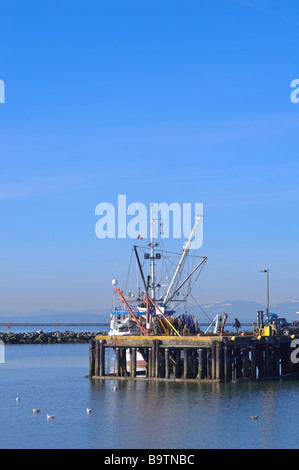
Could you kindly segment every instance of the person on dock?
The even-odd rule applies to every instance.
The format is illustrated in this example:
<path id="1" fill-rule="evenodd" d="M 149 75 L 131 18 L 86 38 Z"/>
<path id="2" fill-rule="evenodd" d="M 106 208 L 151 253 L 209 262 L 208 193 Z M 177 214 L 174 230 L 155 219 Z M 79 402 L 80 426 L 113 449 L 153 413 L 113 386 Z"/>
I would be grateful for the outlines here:
<path id="1" fill-rule="evenodd" d="M 236 336 L 238 336 L 240 327 L 241 327 L 241 325 L 238 319 L 236 317 L 235 319 L 235 323 L 234 321 L 233 327 L 236 328 Z"/>

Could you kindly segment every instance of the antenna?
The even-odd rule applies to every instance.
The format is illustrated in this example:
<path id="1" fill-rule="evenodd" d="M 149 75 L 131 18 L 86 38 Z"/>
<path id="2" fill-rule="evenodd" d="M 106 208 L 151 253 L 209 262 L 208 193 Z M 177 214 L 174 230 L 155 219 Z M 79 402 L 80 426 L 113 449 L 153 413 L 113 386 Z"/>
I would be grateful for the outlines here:
<path id="1" fill-rule="evenodd" d="M 150 260 L 151 272 L 150 276 L 151 294 L 151 298 L 155 300 L 155 285 L 156 281 L 155 274 L 155 247 L 159 245 L 159 243 L 158 242 L 154 242 L 154 227 L 156 223 L 156 219 L 154 219 L 153 214 L 153 209 L 154 205 L 152 202 L 150 205 L 150 235 L 151 241 L 147 244 L 150 248 L 151 252 L 150 253 Z"/>
<path id="2" fill-rule="evenodd" d="M 112 285 L 114 290 L 113 297 L 113 308 L 116 308 L 116 297 L 117 299 L 115 289 L 117 286 L 118 282 L 116 278 L 115 277 L 112 281 Z"/>

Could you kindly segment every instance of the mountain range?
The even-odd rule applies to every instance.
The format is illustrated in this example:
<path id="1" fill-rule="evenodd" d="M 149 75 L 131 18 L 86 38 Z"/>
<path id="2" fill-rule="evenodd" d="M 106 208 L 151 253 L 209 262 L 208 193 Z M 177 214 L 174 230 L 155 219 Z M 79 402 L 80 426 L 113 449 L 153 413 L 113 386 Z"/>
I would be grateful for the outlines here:
<path id="1" fill-rule="evenodd" d="M 221 301 L 208 304 L 203 304 L 202 308 L 212 321 L 217 314 L 226 313 L 228 314 L 228 322 L 233 322 L 236 317 L 241 321 L 250 323 L 252 322 L 256 322 L 257 316 L 257 311 L 263 310 L 262 311 L 266 312 L 266 306 L 253 301 L 235 300 L 231 301 Z M 296 312 L 299 312 L 299 299 L 293 300 L 273 305 L 270 305 L 270 313 L 276 313 L 279 317 L 283 317 L 290 321 L 295 320 L 297 317 Z M 201 317 L 204 316 L 203 311 Z"/>
<path id="2" fill-rule="evenodd" d="M 94 310 L 88 309 L 78 312 L 59 311 L 47 309 L 44 309 L 34 313 L 10 314 L 0 311 L 0 323 L 10 322 L 35 323 L 109 323 L 109 312 L 104 310 Z M 217 314 L 228 313 L 227 323 L 232 323 L 236 317 L 242 322 L 251 323 L 256 321 L 256 311 L 261 310 L 266 311 L 266 306 L 253 301 L 239 300 L 218 301 L 202 304 L 195 313 L 199 322 L 208 323 L 214 319 Z M 299 299 L 296 299 L 270 306 L 270 312 L 276 313 L 281 317 L 285 317 L 289 322 L 297 318 L 296 312 L 299 312 Z"/>

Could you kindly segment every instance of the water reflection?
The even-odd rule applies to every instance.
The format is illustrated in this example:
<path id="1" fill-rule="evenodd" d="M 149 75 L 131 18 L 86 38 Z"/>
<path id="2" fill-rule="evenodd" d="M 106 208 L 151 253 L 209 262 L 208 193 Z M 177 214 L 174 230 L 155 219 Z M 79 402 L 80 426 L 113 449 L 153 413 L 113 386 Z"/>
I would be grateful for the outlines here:
<path id="1" fill-rule="evenodd" d="M 298 382 L 286 383 L 278 381 L 270 382 L 227 383 L 140 380 L 100 379 L 92 381 L 90 386 L 93 394 L 109 417 L 107 427 L 111 446 L 118 448 L 128 447 L 141 448 L 280 448 L 297 445 L 298 432 L 296 424 L 299 414 L 297 408 L 292 420 L 293 426 L 293 435 L 287 427 L 283 409 L 288 407 L 285 401 L 287 396 L 294 401 L 293 391 L 298 389 Z M 253 415 L 258 415 L 258 420 L 252 422 L 249 418 Z M 128 439 L 128 433 L 132 433 L 132 439 Z"/>
<path id="2" fill-rule="evenodd" d="M 163 381 L 140 379 L 88 379 L 88 344 L 70 345 L 11 345 L 6 347 L 6 363 L 0 365 L 0 389 L 1 395 L 0 408 L 1 422 L 3 431 L 0 435 L 0 448 L 101 448 L 106 449 L 155 448 L 159 449 L 230 448 L 297 448 L 299 440 L 298 426 L 299 418 L 298 396 L 299 381 L 261 381 L 241 383 L 220 383 L 189 381 Z M 57 419 L 47 426 L 45 418 L 47 412 L 55 414 Z M 42 408 L 39 416 L 33 416 L 32 407 Z M 252 415 L 258 415 L 258 420 L 253 421 L 248 418 Z M 20 403 L 16 404 L 16 395 L 21 397 Z M 92 409 L 90 414 L 85 413 L 87 407 Z"/>

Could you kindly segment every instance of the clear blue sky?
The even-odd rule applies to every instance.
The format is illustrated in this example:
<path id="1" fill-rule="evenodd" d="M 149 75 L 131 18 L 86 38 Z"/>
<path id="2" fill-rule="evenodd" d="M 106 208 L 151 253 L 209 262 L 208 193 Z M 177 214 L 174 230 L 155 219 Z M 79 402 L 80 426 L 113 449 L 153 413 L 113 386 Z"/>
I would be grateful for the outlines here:
<path id="1" fill-rule="evenodd" d="M 0 312 L 34 312 L 43 308 L 77 311 L 87 308 L 105 309 L 110 306 L 112 295 L 111 280 L 116 273 L 121 278 L 127 272 L 132 240 L 99 240 L 95 235 L 95 206 L 101 202 L 116 203 L 118 194 L 126 194 L 128 202 L 202 202 L 204 206 L 204 243 L 198 254 L 209 256 L 198 293 L 201 304 L 227 299 L 265 300 L 265 277 L 259 272 L 262 267 L 271 269 L 271 301 L 275 303 L 299 298 L 299 264 L 298 245 L 299 223 L 299 157 L 298 152 L 299 106 L 290 102 L 291 81 L 299 77 L 299 5 L 297 1 L 259 0 L 83 0 L 19 1 L 0 3 L 0 79 L 5 81 L 6 103 L 0 105 Z"/>

